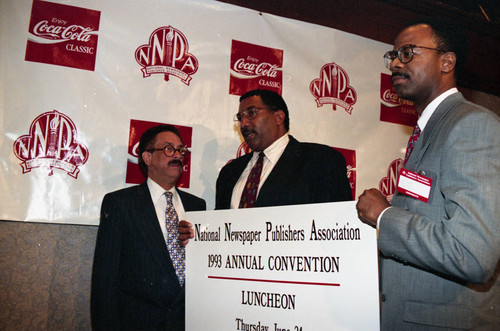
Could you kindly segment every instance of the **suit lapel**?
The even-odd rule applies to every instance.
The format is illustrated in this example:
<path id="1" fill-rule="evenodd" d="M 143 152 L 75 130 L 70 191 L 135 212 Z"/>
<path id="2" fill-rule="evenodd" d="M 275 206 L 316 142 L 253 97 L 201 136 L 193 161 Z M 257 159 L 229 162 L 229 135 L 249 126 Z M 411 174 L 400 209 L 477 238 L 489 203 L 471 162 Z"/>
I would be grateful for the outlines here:
<path id="1" fill-rule="evenodd" d="M 428 149 L 432 143 L 436 141 L 436 136 L 440 133 L 443 123 L 446 119 L 446 115 L 453 109 L 456 103 L 463 99 L 461 93 L 455 93 L 444 100 L 436 109 L 434 113 L 433 113 L 424 129 L 421 143 L 417 141 L 416 150 L 416 158 L 408 165 L 413 164 L 416 168 L 420 162 Z"/>
<path id="2" fill-rule="evenodd" d="M 133 208 L 135 215 L 133 215 L 133 219 L 137 221 L 137 229 L 143 237 L 145 242 L 153 256 L 157 256 L 160 259 L 167 259 L 169 264 L 171 264 L 168 251 L 158 220 L 153 202 L 152 202 L 150 193 L 145 181 L 144 183 L 139 186 L 139 193 L 135 202 L 136 206 Z"/>
<path id="3" fill-rule="evenodd" d="M 256 206 L 262 205 L 259 202 L 272 200 L 275 193 L 281 191 L 281 187 L 288 181 L 288 178 L 292 178 L 295 174 L 295 164 L 297 162 L 300 144 L 296 139 L 290 136 L 290 140 L 283 153 L 261 188 L 256 202 Z"/>
<path id="4" fill-rule="evenodd" d="M 221 204 L 218 208 L 227 209 L 231 209 L 231 201 L 234 187 L 241 176 L 245 168 L 250 161 L 254 153 L 250 153 L 236 159 L 231 162 L 229 169 L 230 171 L 226 174 L 225 179 L 223 183 L 223 188 L 217 193 L 222 195 L 218 199 Z"/>
<path id="5" fill-rule="evenodd" d="M 253 152 L 252 152 L 241 157 L 241 160 L 238 160 L 236 164 L 235 162 L 234 169 L 234 176 L 230 176 L 230 182 L 228 182 L 228 187 L 229 187 L 233 188 L 236 184 L 239 178 L 243 172 L 247 165 L 249 163 L 253 156 Z"/>
<path id="6" fill-rule="evenodd" d="M 195 210 L 195 206 L 192 202 L 192 200 L 190 196 L 184 192 L 180 190 L 176 187 L 175 189 L 181 200 L 183 207 L 186 212 L 191 211 Z"/>

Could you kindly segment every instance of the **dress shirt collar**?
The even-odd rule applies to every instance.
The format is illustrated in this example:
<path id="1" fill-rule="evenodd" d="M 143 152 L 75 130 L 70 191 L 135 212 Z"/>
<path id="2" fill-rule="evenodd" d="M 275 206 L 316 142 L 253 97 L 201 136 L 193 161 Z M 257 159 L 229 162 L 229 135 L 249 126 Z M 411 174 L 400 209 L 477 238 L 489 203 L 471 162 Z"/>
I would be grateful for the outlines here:
<path id="1" fill-rule="evenodd" d="M 422 131 L 423 131 L 428 121 L 441 102 L 445 99 L 452 94 L 457 93 L 459 89 L 455 88 L 451 88 L 440 95 L 431 102 L 424 110 L 417 122 L 421 130 Z"/>
<path id="2" fill-rule="evenodd" d="M 165 200 L 163 196 L 166 191 L 166 190 L 161 187 L 160 185 L 150 178 L 148 176 L 147 180 L 147 184 L 153 201 L 155 203 L 161 199 Z M 168 191 L 172 192 L 174 200 L 177 196 L 177 193 L 175 187 L 175 186 L 168 190 Z"/>
<path id="3" fill-rule="evenodd" d="M 277 163 L 286 147 L 289 141 L 289 137 L 288 133 L 278 139 L 263 151 L 265 155 L 265 156 L 273 166 Z M 261 152 L 254 152 L 253 158 L 257 161 L 258 156 Z"/>

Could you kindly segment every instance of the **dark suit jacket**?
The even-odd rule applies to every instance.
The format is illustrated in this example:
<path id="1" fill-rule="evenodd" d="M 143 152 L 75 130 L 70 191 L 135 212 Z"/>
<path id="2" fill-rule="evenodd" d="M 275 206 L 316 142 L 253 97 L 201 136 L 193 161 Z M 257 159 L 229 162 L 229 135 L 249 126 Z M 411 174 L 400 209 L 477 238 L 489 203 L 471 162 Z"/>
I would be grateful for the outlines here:
<path id="1" fill-rule="evenodd" d="M 91 311 L 94 330 L 184 330 L 184 314 L 185 292 L 178 281 L 161 230 L 147 184 L 142 184 L 107 194 L 102 202 L 100 226 L 98 230 L 92 275 L 91 298 Z M 204 200 L 185 192 L 177 190 L 186 211 L 206 210 L 206 204 Z"/>
<path id="2" fill-rule="evenodd" d="M 262 186 L 256 201 L 255 207 L 275 206 L 352 200 L 352 194 L 347 175 L 346 163 L 342 154 L 332 148 L 325 145 L 310 143 L 300 143 L 290 135 L 290 140 L 279 160 Z M 233 189 L 243 171 L 252 157 L 251 153 L 235 159 L 222 168 L 217 179 L 216 190 L 216 209 L 229 209 Z"/>

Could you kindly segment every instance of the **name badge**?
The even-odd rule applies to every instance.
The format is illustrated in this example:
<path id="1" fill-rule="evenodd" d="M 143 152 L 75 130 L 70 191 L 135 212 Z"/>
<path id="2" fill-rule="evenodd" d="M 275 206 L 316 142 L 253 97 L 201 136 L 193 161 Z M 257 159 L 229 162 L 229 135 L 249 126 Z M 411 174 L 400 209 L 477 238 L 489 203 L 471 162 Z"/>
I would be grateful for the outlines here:
<path id="1" fill-rule="evenodd" d="M 429 201 L 430 191 L 432 184 L 432 179 L 406 169 L 402 168 L 400 174 L 398 181 L 397 191 L 410 196 L 427 203 Z"/>

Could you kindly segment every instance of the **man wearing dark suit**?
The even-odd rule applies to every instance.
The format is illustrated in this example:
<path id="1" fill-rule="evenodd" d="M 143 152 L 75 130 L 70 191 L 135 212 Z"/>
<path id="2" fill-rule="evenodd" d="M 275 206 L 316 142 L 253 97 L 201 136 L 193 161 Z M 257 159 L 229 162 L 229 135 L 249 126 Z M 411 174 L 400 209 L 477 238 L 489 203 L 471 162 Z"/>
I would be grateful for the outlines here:
<path id="1" fill-rule="evenodd" d="M 97 330 L 184 330 L 185 293 L 182 276 L 178 276 L 167 247 L 168 238 L 172 237 L 184 244 L 193 235 L 184 229 L 186 221 L 181 221 L 179 231 L 182 235 L 167 231 L 166 218 L 167 201 L 165 192 L 171 192 L 174 207 L 180 220 L 184 219 L 184 211 L 206 210 L 206 204 L 204 200 L 175 188 L 182 171 L 184 157 L 189 151 L 183 145 L 179 133 L 175 127 L 168 125 L 160 125 L 147 130 L 141 137 L 139 145 L 139 165 L 148 178 L 142 184 L 107 194 L 104 198 L 101 209 L 101 219 L 97 237 L 92 276 L 91 297 L 91 309 L 93 328 Z"/>
<path id="2" fill-rule="evenodd" d="M 216 209 L 239 208 L 244 187 L 251 170 L 257 162 L 260 152 L 264 152 L 263 166 L 258 189 L 258 194 L 253 207 L 275 206 L 352 200 L 352 195 L 347 175 L 346 163 L 342 154 L 327 146 L 313 143 L 301 143 L 288 134 L 289 128 L 289 115 L 287 105 L 279 94 L 266 90 L 253 90 L 240 97 L 239 111 L 235 116 L 235 120 L 245 141 L 253 152 L 236 159 L 223 167 L 218 176 L 216 187 Z"/>
<path id="3" fill-rule="evenodd" d="M 418 123 L 421 132 L 404 167 L 422 177 L 420 182 L 426 182 L 425 177 L 432 180 L 429 193 L 421 189 L 417 195 L 407 180 L 402 182 L 408 194 L 396 193 L 390 205 L 377 189 L 366 190 L 359 198 L 357 208 L 360 219 L 378 228 L 378 246 L 380 251 L 381 303 L 381 330 L 498 330 L 500 323 L 500 221 L 500 119 L 490 111 L 466 101 L 456 88 L 456 72 L 463 66 L 466 53 L 465 39 L 457 28 L 440 20 L 427 19 L 411 24 L 398 35 L 393 50 L 385 54 L 386 63 L 392 74 L 393 85 L 401 98 L 413 101 L 419 117 Z M 417 196 L 428 196 L 428 201 Z"/>

